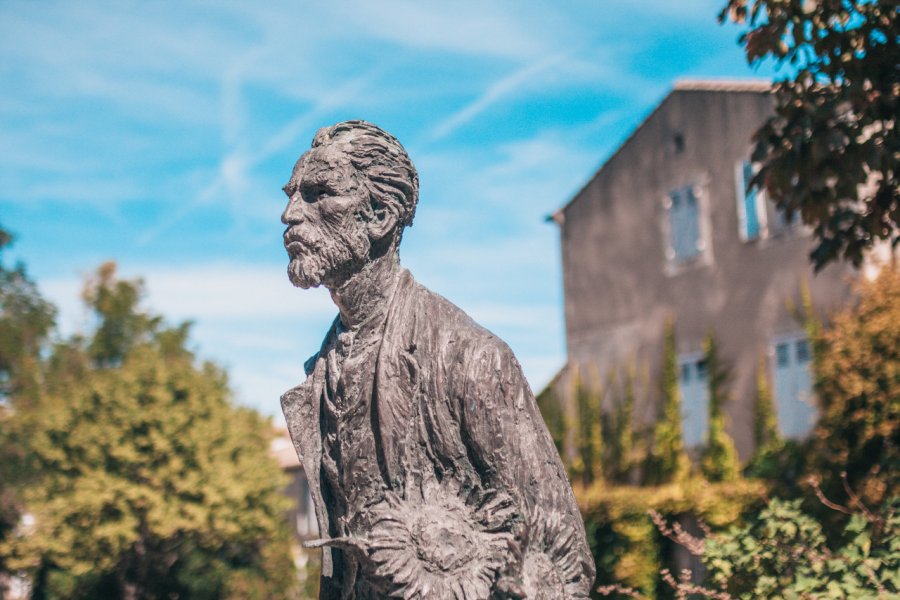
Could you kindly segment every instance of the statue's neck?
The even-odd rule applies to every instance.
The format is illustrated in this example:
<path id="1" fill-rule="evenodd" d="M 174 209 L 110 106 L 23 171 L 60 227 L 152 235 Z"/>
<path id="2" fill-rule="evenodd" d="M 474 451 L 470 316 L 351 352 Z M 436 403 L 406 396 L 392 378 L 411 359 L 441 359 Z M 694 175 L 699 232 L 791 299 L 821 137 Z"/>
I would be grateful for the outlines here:
<path id="1" fill-rule="evenodd" d="M 349 329 L 354 329 L 368 318 L 385 310 L 391 299 L 400 269 L 399 258 L 396 252 L 390 251 L 368 263 L 357 273 L 339 286 L 329 290 L 332 298 L 339 310 L 342 324 Z"/>

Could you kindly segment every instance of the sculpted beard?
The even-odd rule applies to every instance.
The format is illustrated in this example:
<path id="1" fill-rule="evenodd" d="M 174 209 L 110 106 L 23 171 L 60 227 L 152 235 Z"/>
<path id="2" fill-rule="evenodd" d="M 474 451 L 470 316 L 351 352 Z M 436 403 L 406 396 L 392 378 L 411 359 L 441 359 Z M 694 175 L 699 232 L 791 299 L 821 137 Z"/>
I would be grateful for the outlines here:
<path id="1" fill-rule="evenodd" d="M 298 233 L 302 243 L 302 249 L 296 252 L 289 251 L 290 259 L 288 267 L 288 276 L 294 286 L 307 289 L 324 284 L 340 284 L 353 274 L 361 269 L 368 259 L 371 244 L 363 223 L 356 219 L 350 219 L 340 224 L 325 223 L 320 228 L 305 227 Z"/>

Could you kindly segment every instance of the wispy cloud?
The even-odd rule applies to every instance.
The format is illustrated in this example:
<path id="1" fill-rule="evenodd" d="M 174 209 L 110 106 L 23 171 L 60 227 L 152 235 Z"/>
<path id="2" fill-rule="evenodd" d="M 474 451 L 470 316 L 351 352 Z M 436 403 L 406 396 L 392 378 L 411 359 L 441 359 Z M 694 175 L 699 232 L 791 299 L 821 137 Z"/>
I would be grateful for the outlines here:
<path id="1" fill-rule="evenodd" d="M 198 192 L 192 199 L 173 209 L 165 218 L 143 232 L 138 239 L 141 245 L 147 244 L 169 229 L 199 207 L 226 196 L 235 215 L 243 214 L 249 195 L 251 171 L 272 156 L 297 143 L 300 134 L 308 131 L 325 116 L 347 105 L 377 79 L 389 67 L 381 65 L 343 83 L 329 93 L 324 95 L 310 108 L 284 126 L 257 147 L 249 149 L 241 139 L 240 131 L 243 118 L 240 105 L 240 77 L 236 72 L 229 73 L 226 97 L 228 107 L 222 125 L 226 139 L 232 139 L 236 145 L 222 157 L 216 173 L 210 178 L 210 183 Z"/>
<path id="2" fill-rule="evenodd" d="M 258 152 L 253 155 L 250 164 L 255 165 L 267 159 L 273 155 L 296 143 L 300 134 L 308 131 L 318 123 L 322 117 L 352 103 L 355 98 L 365 93 L 367 88 L 374 83 L 390 68 L 390 64 L 382 64 L 342 83 L 329 93 L 322 95 L 310 110 L 291 121 L 262 145 Z"/>
<path id="3" fill-rule="evenodd" d="M 547 32 L 536 31 L 522 22 L 523 11 L 514 10 L 511 4 L 486 1 L 467 1 L 448 3 L 425 3 L 414 0 L 390 0 L 376 3 L 363 1 L 355 3 L 352 9 L 345 11 L 343 15 L 353 22 L 360 32 L 417 50 L 443 51 L 463 55 L 474 55 L 521 60 L 536 57 L 547 50 L 549 41 Z"/>
<path id="4" fill-rule="evenodd" d="M 327 318 L 335 313 L 334 305 L 325 291 L 300 292 L 291 286 L 283 268 L 270 264 L 249 264 L 212 263 L 186 266 L 141 265 L 122 265 L 120 275 L 123 279 L 139 277 L 144 280 L 147 293 L 147 303 L 152 309 L 175 321 L 205 319 L 238 319 Z M 82 321 L 79 297 L 84 281 L 76 275 L 42 280 L 39 286 L 48 297 L 62 308 L 62 320 L 68 330 Z"/>
<path id="5" fill-rule="evenodd" d="M 447 136 L 476 117 L 490 107 L 528 83 L 537 76 L 562 62 L 566 55 L 557 54 L 552 56 L 530 63 L 494 83 L 477 98 L 456 112 L 438 123 L 432 128 L 427 137 L 428 141 L 435 141 Z"/>
<path id="6" fill-rule="evenodd" d="M 652 1 L 638 5 L 595 1 L 511 3 L 507 0 L 299 2 L 284 0 L 253 4 L 236 0 L 185 0 L 179 4 L 30 2 L 0 2 L 0 88 L 0 219 L 21 238 L 18 248 L 43 286 L 78 328 L 80 282 L 74 275 L 50 280 L 110 256 L 119 258 L 125 276 L 144 275 L 148 282 L 150 306 L 174 320 L 197 319 L 196 338 L 203 352 L 229 365 L 244 399 L 276 413 L 278 393 L 302 377 L 302 359 L 315 350 L 335 310 L 325 293 L 293 291 L 284 277 L 279 236 L 280 186 L 316 128 L 342 118 L 367 118 L 385 127 L 406 143 L 420 172 L 422 195 L 416 226 L 405 238 L 402 257 L 422 282 L 452 299 L 509 342 L 534 383 L 540 385 L 564 359 L 560 297 L 557 231 L 542 218 L 569 198 L 679 74 L 742 76 L 748 71 L 730 33 L 714 25 L 717 0 Z"/>

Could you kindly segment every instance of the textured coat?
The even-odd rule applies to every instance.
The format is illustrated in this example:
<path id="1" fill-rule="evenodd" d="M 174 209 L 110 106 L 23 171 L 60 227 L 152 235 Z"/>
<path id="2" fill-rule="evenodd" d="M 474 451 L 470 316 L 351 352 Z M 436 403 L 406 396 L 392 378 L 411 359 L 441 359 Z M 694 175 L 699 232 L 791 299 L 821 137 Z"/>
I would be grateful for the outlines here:
<path id="1" fill-rule="evenodd" d="M 370 412 L 382 485 L 399 493 L 428 481 L 455 480 L 467 486 L 503 491 L 512 497 L 520 523 L 552 513 L 571 531 L 572 548 L 566 559 L 576 566 L 578 597 L 586 597 L 594 576 L 593 563 L 586 542 L 583 524 L 564 470 L 522 370 L 508 346 L 447 300 L 421 286 L 404 269 L 387 314 L 383 339 L 375 360 Z M 322 455 L 321 406 L 326 367 L 324 353 L 334 332 L 333 327 L 320 352 L 307 361 L 307 381 L 282 395 L 282 405 L 291 435 L 306 471 L 322 537 L 338 535 L 322 493 L 321 459 Z M 339 549 L 324 548 L 322 598 L 354 597 L 344 573 L 333 572 L 333 564 L 343 565 Z"/>

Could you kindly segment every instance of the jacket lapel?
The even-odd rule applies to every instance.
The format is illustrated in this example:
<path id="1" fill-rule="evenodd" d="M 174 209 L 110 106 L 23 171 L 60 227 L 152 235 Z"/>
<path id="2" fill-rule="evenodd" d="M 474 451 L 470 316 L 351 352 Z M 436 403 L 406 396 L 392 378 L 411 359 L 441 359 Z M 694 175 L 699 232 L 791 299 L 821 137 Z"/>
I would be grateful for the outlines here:
<path id="1" fill-rule="evenodd" d="M 410 474 L 411 465 L 407 464 L 407 445 L 415 443 L 417 431 L 415 416 L 419 371 L 419 365 L 415 356 L 416 322 L 414 311 L 417 299 L 416 283 L 409 271 L 404 270 L 393 296 L 378 354 L 373 389 L 372 408 L 376 413 L 378 429 L 375 433 L 376 451 L 385 470 L 383 474 L 389 487 L 396 490 L 402 489 Z"/>
<path id="2" fill-rule="evenodd" d="M 294 446 L 301 460 L 307 477 L 310 493 L 315 509 L 320 537 L 328 537 L 330 530 L 329 518 L 325 507 L 321 489 L 321 473 L 322 439 L 320 427 L 320 417 L 321 399 L 325 383 L 325 351 L 333 335 L 334 324 L 323 342 L 322 349 L 314 358 L 311 372 L 303 383 L 287 391 L 281 398 L 282 407 Z M 326 547 L 323 551 L 322 560 L 322 576 L 332 577 L 332 564 L 331 549 Z"/>

